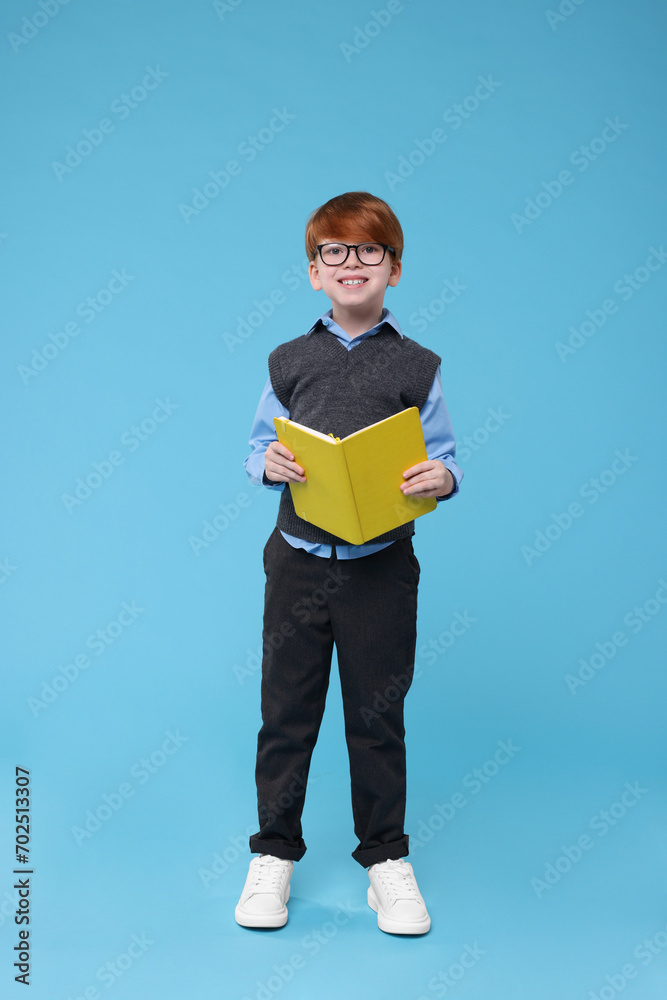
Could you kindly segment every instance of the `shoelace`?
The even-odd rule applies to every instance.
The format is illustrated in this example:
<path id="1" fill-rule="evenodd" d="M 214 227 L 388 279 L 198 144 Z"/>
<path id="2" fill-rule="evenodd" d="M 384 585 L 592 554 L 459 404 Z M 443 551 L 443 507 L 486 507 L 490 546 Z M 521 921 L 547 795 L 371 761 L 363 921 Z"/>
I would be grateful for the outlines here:
<path id="1" fill-rule="evenodd" d="M 249 887 L 249 891 L 265 891 L 278 892 L 281 883 L 289 868 L 288 862 L 273 861 L 267 862 L 262 856 L 252 861 L 252 870 L 253 876 Z"/>
<path id="2" fill-rule="evenodd" d="M 382 867 L 376 868 L 376 872 L 381 881 L 392 903 L 397 899 L 419 899 L 420 897 L 415 878 L 411 868 L 407 863 L 399 861 L 384 862 Z"/>

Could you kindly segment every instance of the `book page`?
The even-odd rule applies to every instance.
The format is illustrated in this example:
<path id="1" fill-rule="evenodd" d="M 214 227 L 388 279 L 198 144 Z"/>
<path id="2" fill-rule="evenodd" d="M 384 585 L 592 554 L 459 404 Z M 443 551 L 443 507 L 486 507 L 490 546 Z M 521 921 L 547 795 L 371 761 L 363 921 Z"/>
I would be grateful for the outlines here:
<path id="1" fill-rule="evenodd" d="M 405 496 L 400 489 L 404 471 L 418 462 L 428 460 L 418 408 L 412 407 L 350 435 L 341 441 L 345 451 L 362 532 L 365 540 L 375 537 L 434 509 L 437 505 L 435 498 L 420 498 Z"/>
<path id="2" fill-rule="evenodd" d="M 346 458 L 341 444 L 332 437 L 311 430 L 284 418 L 276 418 L 276 427 L 279 441 L 288 447 L 304 470 L 307 478 L 305 483 L 288 483 L 297 515 L 305 520 L 354 544 L 360 544 L 362 540 L 360 526 L 348 472 Z"/>

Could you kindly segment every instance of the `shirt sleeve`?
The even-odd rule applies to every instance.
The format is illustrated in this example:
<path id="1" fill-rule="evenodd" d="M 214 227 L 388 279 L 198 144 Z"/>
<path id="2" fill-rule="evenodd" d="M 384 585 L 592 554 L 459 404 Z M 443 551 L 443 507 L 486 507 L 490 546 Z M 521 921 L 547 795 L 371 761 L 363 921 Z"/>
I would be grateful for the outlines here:
<path id="1" fill-rule="evenodd" d="M 453 490 L 448 494 L 442 497 L 436 497 L 437 501 L 449 499 L 457 494 L 464 474 L 455 461 L 456 445 L 452 427 L 442 390 L 441 377 L 441 368 L 438 366 L 428 397 L 421 410 L 420 415 L 428 458 L 440 460 L 449 470 L 453 476 L 455 485 Z"/>
<path id="2" fill-rule="evenodd" d="M 263 485 L 281 492 L 287 484 L 283 482 L 270 482 L 265 475 L 265 452 L 271 441 L 278 440 L 273 421 L 273 417 L 284 416 L 289 418 L 289 412 L 280 402 L 274 393 L 270 378 L 268 378 L 259 401 L 251 431 L 249 442 L 253 452 L 244 460 L 244 467 L 251 481 L 257 485 Z"/>

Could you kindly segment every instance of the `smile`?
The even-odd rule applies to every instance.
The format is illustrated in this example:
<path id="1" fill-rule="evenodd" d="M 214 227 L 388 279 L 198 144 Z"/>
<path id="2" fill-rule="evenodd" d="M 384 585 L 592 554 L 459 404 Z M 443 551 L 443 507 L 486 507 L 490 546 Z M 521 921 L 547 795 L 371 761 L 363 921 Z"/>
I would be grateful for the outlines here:
<path id="1" fill-rule="evenodd" d="M 359 279 L 341 279 L 340 283 L 347 285 L 358 285 L 367 282 L 368 279 L 364 278 Z"/>

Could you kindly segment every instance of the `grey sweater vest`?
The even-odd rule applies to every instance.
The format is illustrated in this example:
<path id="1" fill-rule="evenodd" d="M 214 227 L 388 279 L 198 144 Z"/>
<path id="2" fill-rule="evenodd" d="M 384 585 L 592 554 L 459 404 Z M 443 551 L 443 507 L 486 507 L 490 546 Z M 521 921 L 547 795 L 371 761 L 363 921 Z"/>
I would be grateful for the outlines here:
<path id="1" fill-rule="evenodd" d="M 401 336 L 387 323 L 376 333 L 349 350 L 320 323 L 308 334 L 281 344 L 270 353 L 268 362 L 271 384 L 278 399 L 289 411 L 290 419 L 324 433 L 342 438 L 411 406 L 422 408 L 427 398 L 441 358 L 412 339 Z M 344 540 L 306 521 L 296 514 L 288 484 L 281 493 L 276 526 L 286 532 L 313 543 L 350 544 Z M 414 535 L 414 519 L 369 541 L 376 544 Z"/>

